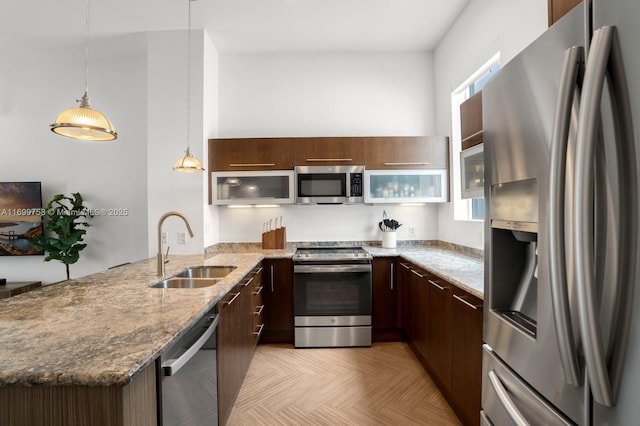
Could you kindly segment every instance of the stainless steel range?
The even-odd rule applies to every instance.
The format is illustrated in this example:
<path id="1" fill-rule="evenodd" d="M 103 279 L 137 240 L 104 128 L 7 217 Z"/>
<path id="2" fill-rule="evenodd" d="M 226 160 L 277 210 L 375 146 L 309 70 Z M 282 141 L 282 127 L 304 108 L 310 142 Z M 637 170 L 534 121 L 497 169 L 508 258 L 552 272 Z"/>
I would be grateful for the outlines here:
<path id="1" fill-rule="evenodd" d="M 299 248 L 293 257 L 294 269 L 294 319 L 295 333 L 294 340 L 295 348 L 324 347 L 371 346 L 371 329 L 372 323 L 371 314 L 372 286 L 371 282 L 372 260 L 370 253 L 360 247 L 315 247 L 313 248 Z"/>

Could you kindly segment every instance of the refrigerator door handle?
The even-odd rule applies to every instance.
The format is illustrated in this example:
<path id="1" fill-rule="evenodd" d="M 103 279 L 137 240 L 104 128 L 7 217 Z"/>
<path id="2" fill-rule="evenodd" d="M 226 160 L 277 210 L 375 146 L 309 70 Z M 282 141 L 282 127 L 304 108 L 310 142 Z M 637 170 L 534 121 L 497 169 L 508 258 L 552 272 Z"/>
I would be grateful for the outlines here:
<path id="1" fill-rule="evenodd" d="M 513 421 L 518 426 L 529 426 L 529 423 L 518 409 L 513 401 L 509 396 L 506 389 L 495 372 L 492 370 L 487 373 L 490 381 L 490 382 L 503 406 Z"/>
<path id="2" fill-rule="evenodd" d="M 564 61 L 552 136 L 551 147 L 549 198 L 549 234 L 551 238 L 549 248 L 550 278 L 553 310 L 561 362 L 563 369 L 565 381 L 574 386 L 580 386 L 580 373 L 572 324 L 567 281 L 565 242 L 565 179 L 567 163 L 567 150 L 572 110 L 574 106 L 574 97 L 576 89 L 580 90 L 581 69 L 584 64 L 584 51 L 582 47 L 574 46 L 565 51 Z"/>
<path id="3" fill-rule="evenodd" d="M 602 27 L 594 32 L 592 46 L 586 68 L 583 89 L 583 101 L 580 109 L 576 153 L 574 207 L 574 243 L 576 251 L 576 274 L 580 327 L 588 376 L 594 400 L 600 404 L 607 406 L 615 405 L 625 357 L 631 319 L 634 285 L 636 280 L 637 230 L 638 203 L 635 187 L 637 182 L 635 146 L 629 97 L 619 43 L 615 27 Z M 608 73 L 616 139 L 617 174 L 623 191 L 620 195 L 619 257 L 615 260 L 619 274 L 618 292 L 614 296 L 614 303 L 618 306 L 613 348 L 610 361 L 606 359 L 603 337 L 599 325 L 599 301 L 595 286 L 593 226 L 592 217 L 593 205 L 594 153 L 600 130 L 600 107 L 604 83 Z"/>

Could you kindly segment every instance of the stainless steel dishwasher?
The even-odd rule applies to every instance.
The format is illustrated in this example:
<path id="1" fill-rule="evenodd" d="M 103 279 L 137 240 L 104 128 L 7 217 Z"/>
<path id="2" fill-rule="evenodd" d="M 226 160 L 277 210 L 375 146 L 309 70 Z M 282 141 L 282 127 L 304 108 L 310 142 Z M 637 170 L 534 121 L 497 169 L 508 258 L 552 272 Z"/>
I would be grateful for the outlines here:
<path id="1" fill-rule="evenodd" d="M 166 351 L 162 354 L 158 362 L 161 378 L 158 382 L 159 390 L 159 425 L 168 426 L 193 426 L 218 425 L 217 399 L 216 344 L 216 329 L 219 319 L 213 308 L 201 319 L 182 337 Z"/>

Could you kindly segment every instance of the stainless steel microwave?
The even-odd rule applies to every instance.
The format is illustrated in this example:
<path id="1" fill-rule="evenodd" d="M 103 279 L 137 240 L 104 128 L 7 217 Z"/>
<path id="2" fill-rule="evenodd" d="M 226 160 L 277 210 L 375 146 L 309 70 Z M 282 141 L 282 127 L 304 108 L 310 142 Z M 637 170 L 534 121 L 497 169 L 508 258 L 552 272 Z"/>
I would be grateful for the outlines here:
<path id="1" fill-rule="evenodd" d="M 299 166 L 295 167 L 295 191 L 296 195 L 295 200 L 296 204 L 355 204 L 364 202 L 363 192 L 364 178 L 364 166 L 341 166 Z"/>

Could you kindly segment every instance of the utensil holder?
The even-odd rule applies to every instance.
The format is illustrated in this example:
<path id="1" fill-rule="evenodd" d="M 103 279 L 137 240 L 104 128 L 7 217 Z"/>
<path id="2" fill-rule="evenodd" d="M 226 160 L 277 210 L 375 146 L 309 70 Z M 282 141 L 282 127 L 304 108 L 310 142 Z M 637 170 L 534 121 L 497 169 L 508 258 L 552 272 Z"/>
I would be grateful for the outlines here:
<path id="1" fill-rule="evenodd" d="M 280 227 L 275 230 L 275 248 L 278 249 L 284 249 L 286 245 L 286 227 Z"/>
<path id="2" fill-rule="evenodd" d="M 382 247 L 385 248 L 396 248 L 397 244 L 396 239 L 396 232 L 394 231 L 388 231 L 386 232 L 382 232 Z"/>
<path id="3" fill-rule="evenodd" d="M 265 249 L 272 249 L 276 248 L 276 230 L 271 230 L 273 231 L 269 231 L 262 234 L 262 248 Z"/>

